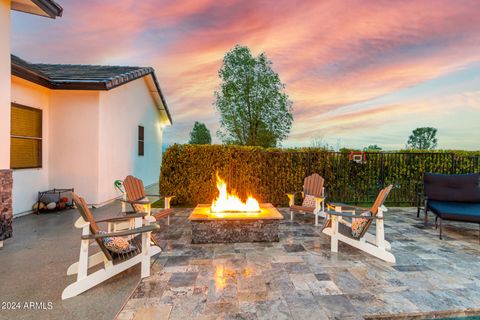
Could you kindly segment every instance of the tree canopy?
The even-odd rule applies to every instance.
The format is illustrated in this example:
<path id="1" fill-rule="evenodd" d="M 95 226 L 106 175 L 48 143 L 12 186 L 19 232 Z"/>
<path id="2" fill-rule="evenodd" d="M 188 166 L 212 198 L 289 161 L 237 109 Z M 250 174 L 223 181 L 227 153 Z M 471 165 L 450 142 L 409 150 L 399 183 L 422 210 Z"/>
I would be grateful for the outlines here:
<path id="1" fill-rule="evenodd" d="M 413 130 L 411 135 L 410 135 L 407 143 L 409 147 L 413 149 L 424 150 L 428 150 L 433 149 L 437 146 L 437 142 L 438 142 L 436 137 L 437 129 L 432 127 L 420 127 Z"/>
<path id="2" fill-rule="evenodd" d="M 211 144 L 211 135 L 209 130 L 204 123 L 199 123 L 201 122 L 196 121 L 192 130 L 190 133 L 190 137 L 189 144 Z"/>
<path id="3" fill-rule="evenodd" d="M 219 75 L 221 82 L 219 89 L 215 91 L 215 98 L 214 105 L 220 116 L 220 130 L 216 133 L 224 143 L 232 144 L 271 147 L 275 147 L 288 137 L 293 120 L 292 111 L 292 103 L 284 91 L 285 86 L 280 80 L 279 76 L 272 68 L 272 63 L 263 52 L 255 58 L 248 47 L 238 45 L 224 55 L 223 63 L 219 71 Z"/>
<path id="4" fill-rule="evenodd" d="M 369 145 L 362 150 L 364 151 L 373 152 L 377 152 L 382 151 L 382 148 L 379 146 L 375 144 L 371 145 Z"/>

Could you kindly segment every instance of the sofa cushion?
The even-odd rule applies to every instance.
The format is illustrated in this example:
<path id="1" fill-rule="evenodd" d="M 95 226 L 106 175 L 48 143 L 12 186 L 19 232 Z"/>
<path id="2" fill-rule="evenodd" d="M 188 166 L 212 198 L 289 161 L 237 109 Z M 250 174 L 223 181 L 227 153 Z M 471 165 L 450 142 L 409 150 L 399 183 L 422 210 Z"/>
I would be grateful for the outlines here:
<path id="1" fill-rule="evenodd" d="M 448 175 L 442 174 L 424 173 L 424 192 L 429 200 L 449 201 L 456 202 L 480 202 L 480 191 L 479 182 L 480 174 L 468 174 Z"/>
<path id="2" fill-rule="evenodd" d="M 475 222 L 480 222 L 480 203 L 465 203 L 457 202 L 437 201 L 433 200 L 428 202 L 428 208 L 438 216 L 443 219 L 450 220 L 464 221 Z"/>

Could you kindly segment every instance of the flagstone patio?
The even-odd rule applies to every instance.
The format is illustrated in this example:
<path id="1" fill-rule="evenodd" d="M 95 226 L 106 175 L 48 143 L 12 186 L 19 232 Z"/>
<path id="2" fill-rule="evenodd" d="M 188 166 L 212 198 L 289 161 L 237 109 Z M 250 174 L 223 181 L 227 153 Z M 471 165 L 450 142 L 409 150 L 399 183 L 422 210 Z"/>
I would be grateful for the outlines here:
<path id="1" fill-rule="evenodd" d="M 152 262 L 152 276 L 142 281 L 119 314 L 118 319 L 340 319 L 388 318 L 431 318 L 439 316 L 480 314 L 480 250 L 478 225 L 468 224 L 449 224 L 445 229 L 444 240 L 439 240 L 437 231 L 432 227 L 424 228 L 413 208 L 398 208 L 388 211 L 386 221 L 386 237 L 391 243 L 397 262 L 394 266 L 343 244 L 339 245 L 339 253 L 330 253 L 329 237 L 320 233 L 320 228 L 313 226 L 313 216 L 296 216 L 294 223 L 287 218 L 280 225 L 280 243 L 192 244 L 188 217 L 192 209 L 177 209 L 170 226 L 162 225 L 162 231 L 158 235 L 165 251 Z M 287 217 L 288 209 L 281 209 L 282 214 Z"/>
<path id="2" fill-rule="evenodd" d="M 251 243 L 192 245 L 188 217 L 192 209 L 176 209 L 170 227 L 163 224 L 159 235 L 165 252 L 152 259 L 152 276 L 139 282 L 139 265 L 76 297 L 62 301 L 60 297 L 63 289 L 74 280 L 66 274 L 67 267 L 78 259 L 80 231 L 72 226 L 79 215 L 74 209 L 59 213 L 27 216 L 14 220 L 14 235 L 0 252 L 2 302 L 21 302 L 52 303 L 53 308 L 0 310 L 0 319 L 114 319 L 118 313 L 118 319 L 354 319 L 381 317 L 389 319 L 397 316 L 401 318 L 480 314 L 480 248 L 477 224 L 449 224 L 445 229 L 444 241 L 440 241 L 436 230 L 432 227 L 424 229 L 413 208 L 391 208 L 386 217 L 386 236 L 391 243 L 398 262 L 393 266 L 342 244 L 337 255 L 329 251 L 329 238 L 319 232 L 319 227 L 313 227 L 313 217 L 296 215 L 295 221 L 283 220 L 280 226 L 280 243 Z M 118 202 L 92 211 L 96 219 L 118 214 L 120 206 Z M 280 209 L 286 218 L 288 209 Z"/>

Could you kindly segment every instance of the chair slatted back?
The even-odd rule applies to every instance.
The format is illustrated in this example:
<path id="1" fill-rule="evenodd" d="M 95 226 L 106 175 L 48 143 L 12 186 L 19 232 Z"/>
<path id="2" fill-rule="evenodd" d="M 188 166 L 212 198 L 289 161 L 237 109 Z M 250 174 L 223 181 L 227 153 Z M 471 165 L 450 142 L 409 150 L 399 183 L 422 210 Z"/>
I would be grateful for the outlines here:
<path id="1" fill-rule="evenodd" d="M 74 193 L 72 193 L 72 198 L 80 214 L 85 221 L 89 222 L 90 230 L 91 234 L 95 234 L 99 233 L 100 229 L 94 219 L 92 215 L 84 198 L 78 196 Z M 112 260 L 112 256 L 108 250 L 105 246 L 100 238 L 97 238 L 96 241 L 99 246 L 107 258 L 107 259 Z"/>
<path id="2" fill-rule="evenodd" d="M 133 201 L 137 201 L 142 199 L 146 197 L 144 186 L 142 180 L 139 179 L 133 176 L 129 175 L 130 176 L 127 176 L 123 182 L 123 185 L 127 195 L 128 200 Z"/>
<path id="3" fill-rule="evenodd" d="M 315 173 L 305 178 L 304 182 L 303 191 L 305 195 L 311 195 L 320 197 L 323 196 L 322 192 L 324 184 L 324 180 L 319 174 Z"/>
<path id="4" fill-rule="evenodd" d="M 389 193 L 393 187 L 393 185 L 389 185 L 389 186 L 381 190 L 380 191 L 375 201 L 370 210 L 372 216 L 376 216 L 378 212 L 378 210 L 384 203 Z M 370 226 L 373 220 L 371 219 L 370 219 L 361 233 L 359 237 L 360 238 L 362 238 L 365 234 Z"/>

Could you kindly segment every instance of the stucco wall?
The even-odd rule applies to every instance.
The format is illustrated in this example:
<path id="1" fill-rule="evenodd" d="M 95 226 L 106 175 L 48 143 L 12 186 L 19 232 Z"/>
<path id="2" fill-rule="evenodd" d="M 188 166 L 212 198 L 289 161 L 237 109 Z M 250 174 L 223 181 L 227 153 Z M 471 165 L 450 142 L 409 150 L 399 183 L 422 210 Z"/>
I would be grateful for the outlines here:
<path id="1" fill-rule="evenodd" d="M 0 169 L 9 169 L 10 159 L 10 92 L 11 88 L 10 79 L 10 49 L 10 0 L 0 0 Z"/>
<path id="2" fill-rule="evenodd" d="M 145 185 L 152 184 L 158 182 L 162 152 L 162 131 L 159 112 L 145 82 L 149 76 L 133 81 L 114 89 L 100 93 L 100 117 L 99 174 L 99 194 L 102 201 L 107 201 L 117 196 L 113 184 L 114 180 L 125 178 L 127 174 L 132 174 L 143 180 Z M 145 156 L 138 156 L 138 125 L 145 126 Z"/>
<path id="3" fill-rule="evenodd" d="M 43 87 L 24 80 L 13 75 L 11 78 L 12 83 L 11 90 L 11 101 L 26 106 L 43 110 L 42 115 L 43 122 L 42 125 L 42 168 L 34 169 L 19 169 L 13 170 L 13 178 L 14 182 L 13 189 L 13 211 L 15 215 L 31 210 L 31 206 L 36 200 L 38 191 L 49 189 L 49 180 L 48 176 L 50 163 L 48 150 L 50 145 L 49 132 L 49 90 Z"/>
<path id="4" fill-rule="evenodd" d="M 38 191 L 54 188 L 75 188 L 76 193 L 84 197 L 89 204 L 100 205 L 118 196 L 113 186 L 114 179 L 123 179 L 127 174 L 132 174 L 142 179 L 148 185 L 158 181 L 162 151 L 162 130 L 159 112 L 144 78 L 129 83 L 109 91 L 82 91 L 50 90 L 16 77 L 12 77 L 12 101 L 30 107 L 43 109 L 43 156 L 41 169 L 14 170 L 13 204 L 14 214 L 19 214 L 30 210 Z M 145 127 L 145 156 L 138 156 L 138 125 Z"/>
<path id="5" fill-rule="evenodd" d="M 75 192 L 84 197 L 88 203 L 93 204 L 98 203 L 99 199 L 98 192 L 98 177 L 99 169 L 98 165 L 99 135 L 99 91 L 60 91 L 50 90 L 50 115 L 49 120 L 51 124 L 49 128 L 50 145 L 49 152 L 49 180 L 50 188 L 75 188 Z"/>

